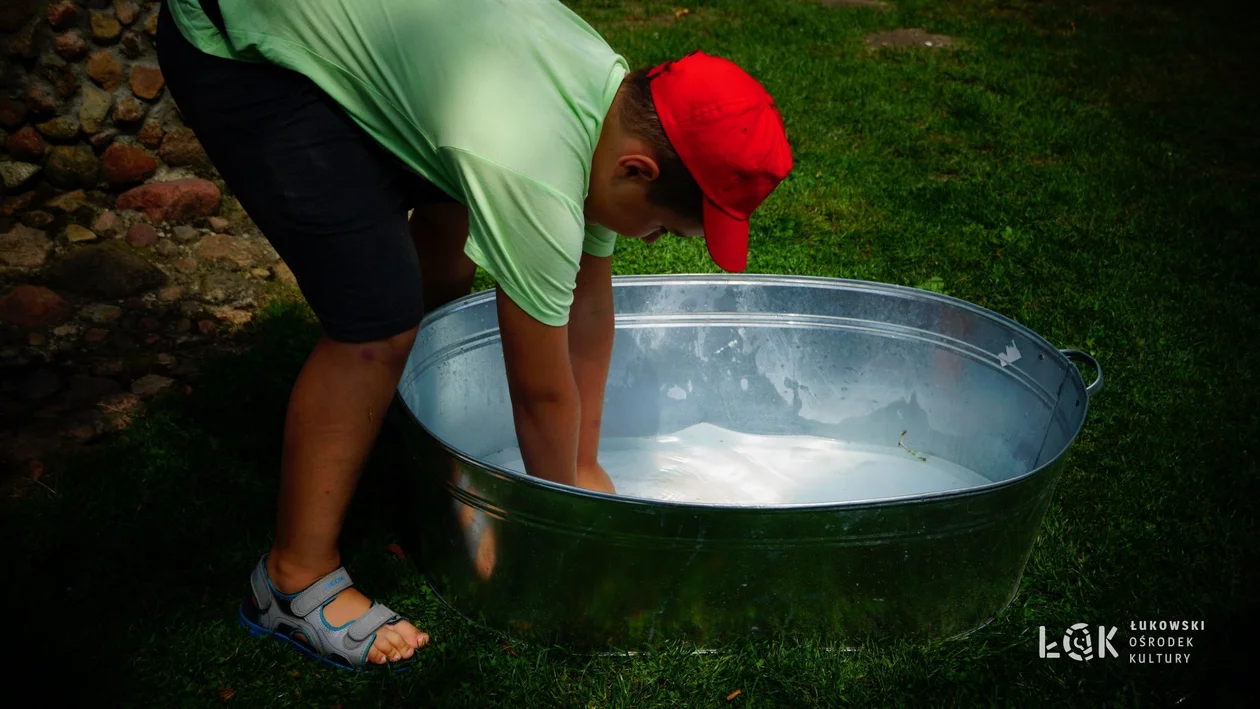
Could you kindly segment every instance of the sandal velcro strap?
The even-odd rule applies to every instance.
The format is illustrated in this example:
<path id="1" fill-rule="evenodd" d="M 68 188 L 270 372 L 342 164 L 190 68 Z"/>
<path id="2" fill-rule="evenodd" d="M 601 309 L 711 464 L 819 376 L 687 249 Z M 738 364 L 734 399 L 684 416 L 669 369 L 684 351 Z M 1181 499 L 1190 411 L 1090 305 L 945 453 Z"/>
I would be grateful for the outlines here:
<path id="1" fill-rule="evenodd" d="M 293 599 L 290 607 L 292 614 L 300 618 L 305 617 L 341 592 L 354 585 L 344 567 L 340 567 L 321 578 Z"/>
<path id="2" fill-rule="evenodd" d="M 398 618 L 394 612 L 382 604 L 375 604 L 362 616 L 355 621 L 348 629 L 348 637 L 355 642 L 361 642 L 366 640 L 382 626 Z"/>
<path id="3" fill-rule="evenodd" d="M 250 577 L 251 586 L 254 600 L 259 612 L 266 612 L 270 607 L 272 603 L 272 591 L 271 586 L 266 574 L 265 561 L 265 556 L 255 568 Z"/>
<path id="4" fill-rule="evenodd" d="M 270 636 L 293 645 L 301 652 L 338 668 L 355 671 L 366 669 L 374 635 L 385 625 L 404 620 L 383 604 L 374 604 L 358 619 L 337 627 L 331 626 L 323 615 L 323 607 L 354 584 L 344 568 L 339 568 L 321 578 L 301 592 L 293 596 L 284 595 L 275 590 L 268 578 L 264 558 L 259 561 L 251 577 L 255 600 L 243 602 L 238 612 L 241 623 L 255 636 Z"/>

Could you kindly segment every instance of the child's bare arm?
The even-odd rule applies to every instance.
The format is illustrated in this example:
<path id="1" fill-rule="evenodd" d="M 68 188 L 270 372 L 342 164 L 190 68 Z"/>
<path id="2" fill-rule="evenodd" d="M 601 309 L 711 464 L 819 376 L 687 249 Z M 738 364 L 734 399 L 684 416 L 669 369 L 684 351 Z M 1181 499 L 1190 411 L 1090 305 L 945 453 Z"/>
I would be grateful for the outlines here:
<path id="1" fill-rule="evenodd" d="M 508 382 L 514 413 L 515 426 L 526 471 L 529 475 L 569 485 L 575 485 L 580 408 L 580 397 L 569 359 L 568 326 L 556 327 L 541 323 L 518 306 L 499 288 L 497 292 L 497 309 Z"/>
<path id="2" fill-rule="evenodd" d="M 578 486 L 614 493 L 613 486 L 600 466 L 597 457 L 605 389 L 614 339 L 614 318 L 611 257 L 598 257 L 583 253 L 577 278 L 569 324 L 569 352 L 572 370 L 579 392 L 581 408 L 577 456 Z"/>
<path id="3" fill-rule="evenodd" d="M 614 336 L 613 297 L 611 279 L 611 258 L 602 258 L 584 254 L 581 261 L 569 323 L 569 351 L 573 373 L 580 393 L 582 408 L 578 455 L 579 464 L 596 462 L 605 389 Z"/>

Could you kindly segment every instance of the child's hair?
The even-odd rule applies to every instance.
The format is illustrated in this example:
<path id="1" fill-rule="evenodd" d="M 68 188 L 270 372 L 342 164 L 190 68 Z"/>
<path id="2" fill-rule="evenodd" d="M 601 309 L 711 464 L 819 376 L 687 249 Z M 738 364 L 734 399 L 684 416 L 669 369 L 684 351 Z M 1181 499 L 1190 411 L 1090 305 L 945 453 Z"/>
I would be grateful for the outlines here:
<path id="1" fill-rule="evenodd" d="M 703 217 L 703 192 L 679 158 L 663 130 L 654 105 L 647 75 L 649 69 L 640 69 L 627 75 L 623 82 L 624 98 L 620 117 L 624 127 L 628 132 L 644 141 L 653 149 L 660 171 L 658 177 L 648 188 L 647 197 L 650 202 L 673 211 L 683 218 L 701 222 Z"/>

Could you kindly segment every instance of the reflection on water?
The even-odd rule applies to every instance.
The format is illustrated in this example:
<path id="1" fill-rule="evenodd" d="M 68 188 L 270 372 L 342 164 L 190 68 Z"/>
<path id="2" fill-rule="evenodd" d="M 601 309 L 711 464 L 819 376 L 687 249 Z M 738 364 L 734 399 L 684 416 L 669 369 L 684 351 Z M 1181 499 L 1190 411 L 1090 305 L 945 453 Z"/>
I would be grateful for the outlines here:
<path id="1" fill-rule="evenodd" d="M 932 456 L 919 456 L 905 448 L 850 444 L 814 436 L 742 434 L 703 422 L 670 435 L 635 438 L 611 438 L 601 441 L 599 459 L 611 477 L 619 495 L 670 501 L 755 505 L 815 503 L 878 499 L 961 489 L 989 483 L 988 479 L 966 468 Z M 525 471 L 519 448 L 511 447 L 486 457 L 483 461 L 521 473 Z"/>

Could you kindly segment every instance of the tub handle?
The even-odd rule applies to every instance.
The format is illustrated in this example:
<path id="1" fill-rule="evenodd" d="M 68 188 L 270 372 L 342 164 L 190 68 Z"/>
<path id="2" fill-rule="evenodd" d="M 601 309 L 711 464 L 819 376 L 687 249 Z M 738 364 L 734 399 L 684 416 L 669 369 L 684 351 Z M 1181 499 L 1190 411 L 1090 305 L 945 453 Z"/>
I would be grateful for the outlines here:
<path id="1" fill-rule="evenodd" d="M 1061 349 L 1060 352 L 1069 360 L 1075 362 L 1083 362 L 1089 364 L 1095 371 L 1097 375 L 1094 381 L 1086 387 L 1086 396 L 1091 399 L 1101 390 L 1104 379 L 1102 368 L 1096 359 L 1089 354 L 1083 351 L 1075 349 Z"/>

